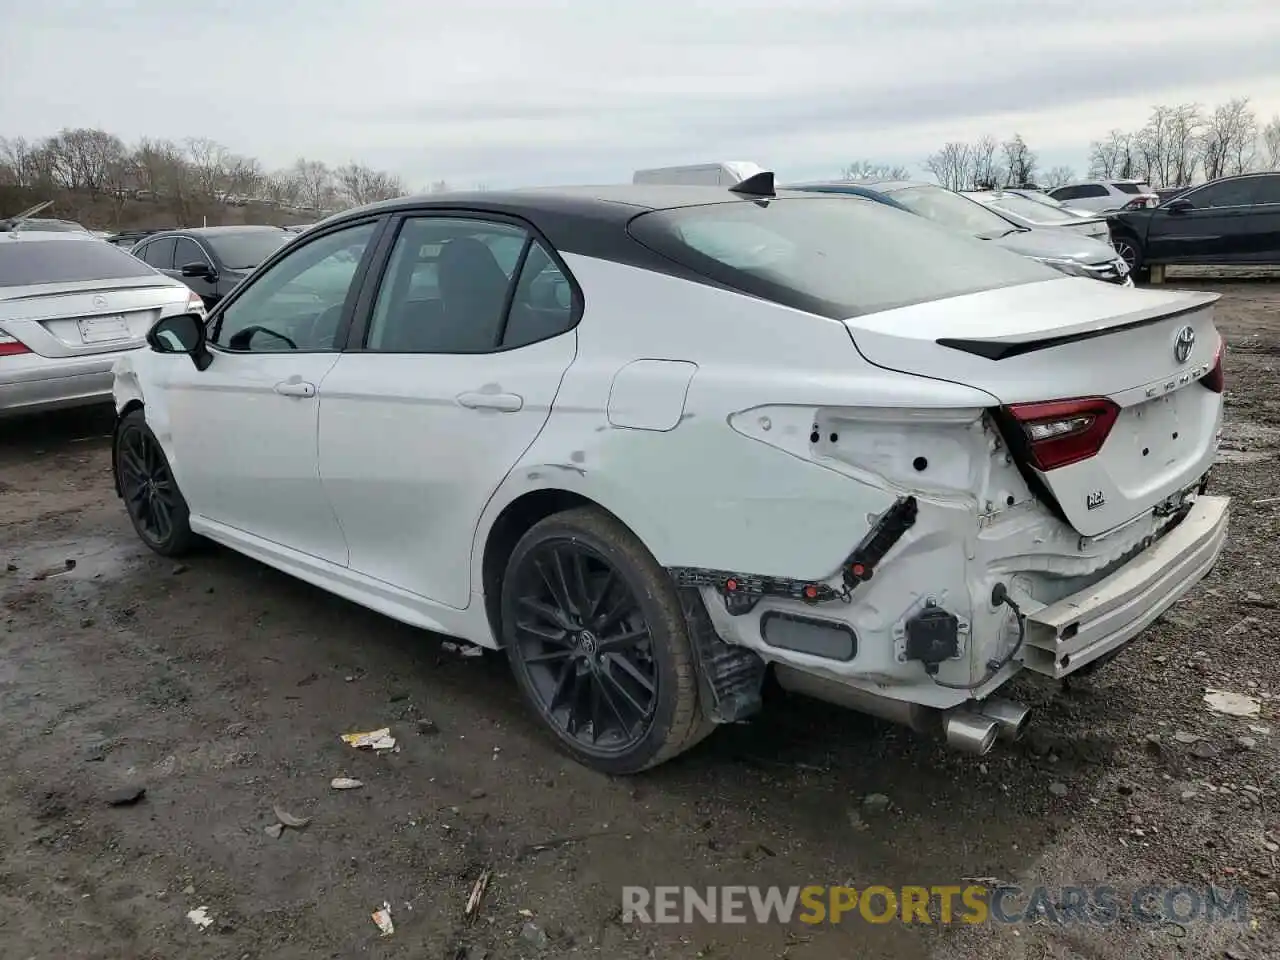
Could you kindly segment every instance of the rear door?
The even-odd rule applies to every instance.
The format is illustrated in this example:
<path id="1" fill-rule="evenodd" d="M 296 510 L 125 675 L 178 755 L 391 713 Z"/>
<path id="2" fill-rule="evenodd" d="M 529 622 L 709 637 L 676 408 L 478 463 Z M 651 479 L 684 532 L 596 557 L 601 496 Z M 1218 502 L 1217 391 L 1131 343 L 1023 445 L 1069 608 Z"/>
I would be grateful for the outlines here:
<path id="1" fill-rule="evenodd" d="M 368 318 L 323 384 L 320 408 L 320 474 L 346 536 L 353 570 L 442 604 L 464 609 L 472 599 L 469 560 L 478 519 L 494 491 L 542 430 L 564 374 L 576 355 L 575 327 L 582 301 L 551 248 L 522 223 L 494 218 L 452 214 L 403 218 L 379 285 L 367 284 L 360 315 Z"/>

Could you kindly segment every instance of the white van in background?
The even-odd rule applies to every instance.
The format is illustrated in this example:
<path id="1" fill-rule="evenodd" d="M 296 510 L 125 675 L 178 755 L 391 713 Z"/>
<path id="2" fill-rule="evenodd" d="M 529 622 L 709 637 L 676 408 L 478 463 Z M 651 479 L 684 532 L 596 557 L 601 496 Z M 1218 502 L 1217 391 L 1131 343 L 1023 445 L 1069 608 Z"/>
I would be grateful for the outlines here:
<path id="1" fill-rule="evenodd" d="M 734 185 L 765 171 L 758 164 L 748 161 L 725 161 L 720 162 L 637 170 L 633 176 L 633 184 L 690 185 Z"/>

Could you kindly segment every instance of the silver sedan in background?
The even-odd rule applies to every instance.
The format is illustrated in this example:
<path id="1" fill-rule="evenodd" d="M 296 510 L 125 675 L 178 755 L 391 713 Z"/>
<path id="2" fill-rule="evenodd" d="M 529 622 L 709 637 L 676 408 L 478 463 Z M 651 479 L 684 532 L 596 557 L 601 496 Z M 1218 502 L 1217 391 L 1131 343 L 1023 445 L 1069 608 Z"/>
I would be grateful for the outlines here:
<path id="1" fill-rule="evenodd" d="M 1020 226 L 1031 228 L 1056 228 L 1070 230 L 1110 244 L 1110 232 L 1106 217 L 1081 215 L 1057 205 L 1048 204 L 1015 192 L 1003 190 L 965 191 L 965 196 L 996 210 Z"/>
<path id="2" fill-rule="evenodd" d="M 121 353 L 143 347 L 145 334 L 161 317 L 205 310 L 199 296 L 182 283 L 166 277 L 133 256 L 86 231 L 74 232 L 11 229 L 0 231 L 0 418 L 41 410 L 111 401 L 113 365 Z"/>

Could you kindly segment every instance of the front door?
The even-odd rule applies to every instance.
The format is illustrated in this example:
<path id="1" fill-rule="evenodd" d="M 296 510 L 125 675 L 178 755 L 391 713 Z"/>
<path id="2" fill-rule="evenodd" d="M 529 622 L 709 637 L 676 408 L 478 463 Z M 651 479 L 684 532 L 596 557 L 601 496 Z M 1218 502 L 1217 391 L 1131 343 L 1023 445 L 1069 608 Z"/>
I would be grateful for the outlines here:
<path id="1" fill-rule="evenodd" d="M 582 302 L 547 247 L 520 224 L 450 215 L 404 219 L 367 319 L 353 330 L 353 348 L 343 354 L 325 381 L 320 407 L 320 473 L 346 536 L 353 570 L 443 604 L 463 609 L 470 603 L 472 543 L 481 513 L 501 482 L 536 438 L 547 419 L 563 375 L 576 354 L 574 327 Z"/>
<path id="2" fill-rule="evenodd" d="M 193 514 L 339 565 L 347 562 L 347 547 L 318 474 L 317 451 L 318 408 L 325 379 L 337 362 L 342 325 L 350 313 L 358 267 L 369 248 L 377 223 L 371 220 L 297 244 L 210 317 L 211 366 L 200 372 L 190 362 L 175 364 L 167 389 L 178 480 Z"/>

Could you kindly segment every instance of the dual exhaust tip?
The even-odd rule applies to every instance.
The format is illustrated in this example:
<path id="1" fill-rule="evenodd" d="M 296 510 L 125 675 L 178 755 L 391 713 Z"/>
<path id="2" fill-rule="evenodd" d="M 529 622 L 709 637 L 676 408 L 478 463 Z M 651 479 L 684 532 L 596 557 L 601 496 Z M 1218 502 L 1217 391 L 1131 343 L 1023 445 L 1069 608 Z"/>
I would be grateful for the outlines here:
<path id="1" fill-rule="evenodd" d="M 973 708 L 963 707 L 949 711 L 943 718 L 943 732 L 948 745 L 961 751 L 981 756 L 989 752 L 999 738 L 1011 742 L 1019 739 L 1025 730 L 1030 716 L 1030 708 L 1012 701 L 1000 699 L 989 699 L 979 703 Z"/>

